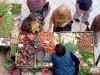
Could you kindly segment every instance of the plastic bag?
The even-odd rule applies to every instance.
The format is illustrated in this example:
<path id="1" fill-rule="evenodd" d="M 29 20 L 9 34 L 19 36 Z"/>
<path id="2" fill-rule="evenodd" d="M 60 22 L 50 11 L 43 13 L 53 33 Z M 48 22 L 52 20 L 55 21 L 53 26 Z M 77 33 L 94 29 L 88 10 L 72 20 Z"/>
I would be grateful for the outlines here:
<path id="1" fill-rule="evenodd" d="M 21 71 L 22 70 L 18 69 L 15 65 L 11 67 L 9 71 L 9 75 L 21 75 Z"/>
<path id="2" fill-rule="evenodd" d="M 5 60 L 3 64 L 6 69 L 9 70 L 14 64 L 14 62 L 6 60 Z"/>

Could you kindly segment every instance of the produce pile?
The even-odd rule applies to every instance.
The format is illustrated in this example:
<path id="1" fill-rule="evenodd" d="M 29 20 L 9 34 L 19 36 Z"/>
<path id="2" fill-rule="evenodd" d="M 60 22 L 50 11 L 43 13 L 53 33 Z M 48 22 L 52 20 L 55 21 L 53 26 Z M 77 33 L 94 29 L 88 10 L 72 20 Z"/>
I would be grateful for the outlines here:
<path id="1" fill-rule="evenodd" d="M 7 14 L 4 14 L 3 18 L 2 27 L 0 31 L 0 33 L 6 35 L 6 36 L 10 36 L 12 27 L 13 25 L 13 19 L 14 15 L 6 13 Z"/>
<path id="2" fill-rule="evenodd" d="M 31 41 L 28 37 L 24 37 L 26 36 L 20 33 L 18 37 L 18 43 L 22 43 L 27 42 L 25 43 L 30 43 Z M 34 34 L 30 33 L 28 35 L 34 36 Z"/>
<path id="3" fill-rule="evenodd" d="M 93 45 L 92 47 L 93 43 L 92 33 L 84 33 L 80 34 L 82 33 L 79 34 L 80 36 L 77 41 L 78 49 L 80 50 L 84 50 L 93 51 Z"/>
<path id="4" fill-rule="evenodd" d="M 22 47 L 18 47 L 16 55 L 16 64 L 19 65 L 33 65 L 34 63 L 34 51 L 35 51 L 34 47 L 28 44 L 24 44 L 24 46 Z"/>
<path id="5" fill-rule="evenodd" d="M 54 34 L 50 32 L 44 33 L 45 32 L 41 32 L 39 33 L 39 37 L 41 44 L 41 46 L 45 48 L 46 50 L 46 52 L 54 52 L 55 47 L 54 40 Z"/>

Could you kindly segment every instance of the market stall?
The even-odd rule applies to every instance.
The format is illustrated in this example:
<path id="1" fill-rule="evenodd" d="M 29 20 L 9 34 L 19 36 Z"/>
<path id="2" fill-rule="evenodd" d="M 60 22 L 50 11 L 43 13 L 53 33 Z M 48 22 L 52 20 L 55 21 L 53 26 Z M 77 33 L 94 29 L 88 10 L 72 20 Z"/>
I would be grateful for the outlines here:
<path id="1" fill-rule="evenodd" d="M 24 32 L 21 29 L 21 15 L 20 17 L 21 9 L 21 5 L 19 4 L 9 4 L 4 2 L 0 4 L 0 10 L 3 10 L 1 11 L 0 12 L 0 47 L 4 47 L 9 46 L 10 48 L 6 56 L 6 58 L 8 61 L 5 61 L 5 64 L 7 64 L 9 60 L 10 61 L 13 62 L 11 66 L 10 67 L 14 64 L 15 64 L 16 68 L 19 71 L 17 68 L 22 68 L 31 70 L 32 73 L 40 72 L 42 72 L 42 74 L 46 74 L 50 72 L 50 69 L 48 68 L 52 68 L 53 64 L 52 59 L 52 53 L 55 52 L 55 48 L 56 44 L 60 43 L 64 45 L 67 51 L 73 52 L 80 60 L 81 61 L 80 65 L 81 71 L 80 69 L 79 75 L 83 75 L 92 74 L 88 68 L 84 68 L 84 66 L 87 67 L 85 66 L 91 67 L 95 65 L 94 61 L 93 50 L 94 50 L 93 43 L 93 39 L 92 32 L 58 32 L 60 33 L 52 32 L 40 32 L 34 33 Z M 31 40 L 28 36 L 32 37 L 33 40 Z M 10 69 L 12 68 L 7 68 L 7 67 L 5 68 Z M 87 71 L 83 70 L 86 69 L 87 69 Z M 40 74 L 38 73 L 37 73 L 37 75 Z M 7 9 L 2 9 L 5 8 Z M 27 33 L 27 35 L 25 34 Z M 7 65 L 3 65 L 5 66 Z"/>

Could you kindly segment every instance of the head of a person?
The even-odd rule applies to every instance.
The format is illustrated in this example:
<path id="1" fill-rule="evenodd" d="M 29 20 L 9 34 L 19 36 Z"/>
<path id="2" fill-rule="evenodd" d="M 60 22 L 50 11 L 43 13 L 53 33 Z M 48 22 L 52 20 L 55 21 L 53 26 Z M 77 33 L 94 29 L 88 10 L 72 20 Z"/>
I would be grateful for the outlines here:
<path id="1" fill-rule="evenodd" d="M 61 56 L 65 55 L 66 51 L 65 46 L 64 46 L 61 44 L 57 44 L 55 48 L 56 55 L 61 57 Z"/>
<path id="2" fill-rule="evenodd" d="M 66 5 L 61 5 L 55 9 L 57 9 L 57 11 L 58 14 L 63 14 L 64 15 L 67 9 L 68 9 Z"/>
<path id="3" fill-rule="evenodd" d="M 37 15 L 35 14 L 29 14 L 28 19 L 29 22 L 36 22 L 37 20 Z"/>

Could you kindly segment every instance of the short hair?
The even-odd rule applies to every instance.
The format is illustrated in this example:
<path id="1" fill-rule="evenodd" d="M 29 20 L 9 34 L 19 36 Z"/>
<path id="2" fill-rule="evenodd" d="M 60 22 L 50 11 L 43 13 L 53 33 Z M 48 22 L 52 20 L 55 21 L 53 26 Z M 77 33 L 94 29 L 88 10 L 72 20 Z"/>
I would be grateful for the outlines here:
<path id="1" fill-rule="evenodd" d="M 28 19 L 30 21 L 36 21 L 37 19 L 37 15 L 33 13 L 34 14 L 29 14 Z"/>
<path id="2" fill-rule="evenodd" d="M 64 46 L 61 44 L 57 44 L 55 48 L 56 54 L 57 56 L 61 56 L 65 55 L 66 51 L 65 46 Z"/>

